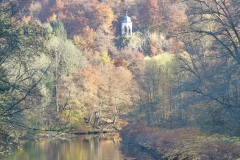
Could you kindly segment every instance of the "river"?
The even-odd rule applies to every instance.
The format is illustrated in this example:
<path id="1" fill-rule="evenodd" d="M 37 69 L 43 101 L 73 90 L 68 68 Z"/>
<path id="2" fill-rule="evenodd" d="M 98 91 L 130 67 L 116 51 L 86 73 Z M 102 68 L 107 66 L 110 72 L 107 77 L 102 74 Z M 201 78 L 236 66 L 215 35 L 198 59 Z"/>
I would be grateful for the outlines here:
<path id="1" fill-rule="evenodd" d="M 10 155 L 4 158 L 4 160 L 121 160 L 135 158 L 139 160 L 156 160 L 157 158 L 150 154 L 145 152 L 145 151 L 130 145 L 122 144 L 119 137 L 115 136 L 103 135 L 82 135 L 72 139 L 48 139 L 33 141 L 27 141 L 23 143 L 22 147 L 14 152 Z"/>

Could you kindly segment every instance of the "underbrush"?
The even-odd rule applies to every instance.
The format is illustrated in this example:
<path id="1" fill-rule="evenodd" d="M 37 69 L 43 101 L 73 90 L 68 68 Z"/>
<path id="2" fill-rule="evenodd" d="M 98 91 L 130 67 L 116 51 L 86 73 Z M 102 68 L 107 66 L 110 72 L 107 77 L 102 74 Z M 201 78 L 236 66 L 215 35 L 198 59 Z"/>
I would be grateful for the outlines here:
<path id="1" fill-rule="evenodd" d="M 218 134 L 210 135 L 201 132 L 194 128 L 190 128 L 170 129 L 172 130 L 166 129 L 162 130 L 158 128 L 145 126 L 143 125 L 129 124 L 122 129 L 122 135 L 123 139 L 130 139 L 149 149 L 154 151 L 159 154 L 164 158 L 181 160 L 182 159 L 186 160 L 187 159 L 201 159 L 208 160 L 216 159 L 221 160 L 232 159 L 236 159 L 240 158 L 240 137 L 230 137 Z"/>

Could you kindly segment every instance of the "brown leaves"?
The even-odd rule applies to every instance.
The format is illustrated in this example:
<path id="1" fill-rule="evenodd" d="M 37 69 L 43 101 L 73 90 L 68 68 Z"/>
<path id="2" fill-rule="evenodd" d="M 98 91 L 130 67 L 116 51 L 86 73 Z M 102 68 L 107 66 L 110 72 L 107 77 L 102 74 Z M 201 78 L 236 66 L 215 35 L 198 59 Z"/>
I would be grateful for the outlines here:
<path id="1" fill-rule="evenodd" d="M 221 160 L 228 159 L 237 159 L 240 155 L 239 144 L 233 142 L 238 140 L 234 140 L 234 137 L 228 139 L 225 137 L 218 135 L 206 135 L 193 128 L 184 128 L 176 129 L 168 130 L 170 129 L 160 130 L 159 128 L 149 127 L 142 124 L 133 124 L 125 126 L 122 130 L 122 133 L 124 133 L 123 137 L 129 136 L 129 138 L 142 145 L 153 150 L 161 155 L 166 158 L 173 159 L 223 159 Z M 229 141 L 232 140 L 232 142 Z"/>
<path id="2" fill-rule="evenodd" d="M 56 2 L 54 6 L 50 9 L 52 12 L 60 10 L 64 8 L 64 2 L 61 1 L 63 0 L 56 0 Z"/>
<path id="3" fill-rule="evenodd" d="M 117 60 L 115 60 L 114 65 L 117 67 L 123 66 L 121 67 L 127 68 L 127 61 L 125 59 L 121 58 L 117 58 Z"/>
<path id="4" fill-rule="evenodd" d="M 58 15 L 54 14 L 48 18 L 47 21 L 47 22 L 56 21 L 57 20 L 57 16 Z"/>
<path id="5" fill-rule="evenodd" d="M 82 33 L 81 37 L 80 35 L 78 36 L 74 36 L 74 37 L 73 41 L 76 46 L 82 50 L 89 49 L 93 49 L 95 44 L 94 41 L 94 37 L 95 33 L 94 30 L 87 26 L 87 27 L 84 28 L 82 32 Z"/>
<path id="6" fill-rule="evenodd" d="M 160 15 L 160 8 L 158 4 L 158 0 L 148 0 L 146 6 L 146 16 L 147 16 L 146 18 L 150 24 L 154 24 L 153 25 L 157 23 L 162 19 L 162 15 Z"/>
<path id="7" fill-rule="evenodd" d="M 134 22 L 145 28 L 149 28 L 153 26 L 158 25 L 162 22 L 163 16 L 162 9 L 162 5 L 161 7 L 158 0 L 145 0 L 143 1 L 139 1 L 141 2 L 137 3 L 138 7 L 138 10 L 139 14 L 136 20 L 134 20 L 138 22 Z"/>
<path id="8" fill-rule="evenodd" d="M 81 70 L 80 69 L 79 75 L 80 75 L 79 79 L 75 79 L 77 83 L 78 81 L 82 83 L 82 85 L 83 89 L 89 92 L 91 92 L 91 94 L 96 96 L 98 91 L 98 85 L 102 84 L 101 83 L 101 80 L 99 76 L 98 77 L 98 73 L 97 68 L 93 67 L 95 66 L 89 65 L 87 67 Z"/>
<path id="9" fill-rule="evenodd" d="M 68 99 L 66 108 L 74 108 L 76 114 L 81 115 L 80 111 L 84 113 L 86 117 L 90 117 L 95 112 L 101 111 L 101 116 L 111 120 L 112 122 L 112 117 L 119 113 L 117 112 L 119 104 L 127 105 L 131 103 L 131 97 L 129 87 L 133 88 L 132 84 L 132 75 L 130 71 L 122 67 L 116 67 L 110 63 L 104 65 L 100 64 L 96 66 L 89 65 L 74 73 L 69 77 L 64 77 L 61 83 L 61 91 L 59 98 L 61 98 L 61 106 L 64 105 L 62 101 Z M 64 112 L 65 114 L 65 120 L 69 114 L 68 112 Z"/>
<path id="10" fill-rule="evenodd" d="M 105 3 L 101 3 L 97 5 L 96 4 L 93 14 L 94 19 L 92 20 L 93 24 L 93 28 L 95 29 L 99 29 L 99 27 L 108 34 L 112 34 L 113 28 L 112 29 L 112 24 L 115 19 L 114 13 L 113 12 L 111 8 L 108 4 Z"/>

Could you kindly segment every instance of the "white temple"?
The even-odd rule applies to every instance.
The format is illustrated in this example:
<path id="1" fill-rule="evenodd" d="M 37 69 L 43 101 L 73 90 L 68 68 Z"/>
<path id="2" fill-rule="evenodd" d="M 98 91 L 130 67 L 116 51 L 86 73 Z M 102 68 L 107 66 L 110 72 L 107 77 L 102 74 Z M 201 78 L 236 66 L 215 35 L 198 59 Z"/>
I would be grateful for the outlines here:
<path id="1" fill-rule="evenodd" d="M 132 22 L 130 17 L 128 17 L 127 13 L 129 12 L 127 11 L 126 10 L 126 15 L 123 19 L 122 23 L 121 24 L 121 35 L 124 36 L 132 36 Z"/>

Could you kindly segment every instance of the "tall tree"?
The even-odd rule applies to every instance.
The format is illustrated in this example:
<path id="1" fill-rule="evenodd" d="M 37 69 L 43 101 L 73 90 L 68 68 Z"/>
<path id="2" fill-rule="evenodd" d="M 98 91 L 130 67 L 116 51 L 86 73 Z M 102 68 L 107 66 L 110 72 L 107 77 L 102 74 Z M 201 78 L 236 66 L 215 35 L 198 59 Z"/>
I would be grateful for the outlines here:
<path id="1" fill-rule="evenodd" d="M 180 58 L 181 69 L 187 72 L 191 75 L 187 80 L 183 88 L 187 91 L 191 91 L 201 102 L 205 102 L 209 105 L 208 109 L 204 111 L 201 118 L 200 117 L 201 126 L 211 125 L 212 130 L 223 133 L 236 134 L 240 131 L 232 125 L 239 126 L 239 116 L 236 115 L 239 109 L 239 80 L 237 76 L 239 73 L 239 37 L 240 29 L 239 19 L 240 11 L 239 13 L 240 2 L 231 0 L 229 1 L 221 0 L 189 0 L 191 1 L 186 1 L 188 6 L 188 21 L 181 39 L 185 42 L 185 48 L 189 55 L 189 56 Z M 194 102 L 187 101 L 192 104 Z"/>
<path id="2" fill-rule="evenodd" d="M 114 13 L 113 12 L 109 5 L 106 3 L 100 3 L 96 5 L 94 9 L 92 22 L 93 24 L 93 28 L 96 29 L 100 29 L 106 34 L 113 34 L 113 29 L 112 24 L 115 19 Z"/>
<path id="3" fill-rule="evenodd" d="M 24 126 L 25 118 L 23 111 L 35 107 L 41 95 L 40 93 L 39 86 L 40 82 L 45 74 L 49 64 L 42 64 L 37 66 L 35 65 L 37 60 L 45 51 L 44 42 L 45 44 L 44 28 L 38 23 L 34 21 L 30 21 L 27 23 L 21 23 L 20 20 L 25 10 L 23 6 L 28 4 L 23 1 L 1 1 L 0 4 L 1 7 L 0 12 L 0 47 L 0 65 L 1 75 L 0 86 L 1 90 L 0 97 L 0 126 L 1 150 L 5 148 L 11 142 L 16 142 L 18 137 L 21 135 L 21 130 Z"/>
<path id="4" fill-rule="evenodd" d="M 240 62 L 240 23 L 239 19 L 240 13 L 240 1 L 230 0 L 229 1 L 223 0 L 190 0 L 186 3 L 188 6 L 188 15 L 189 19 L 188 26 L 189 31 L 196 33 L 202 36 L 206 36 L 211 37 L 211 41 L 213 44 L 211 52 L 217 53 L 216 51 L 223 56 L 230 56 L 234 58 L 239 64 Z"/>
<path id="5" fill-rule="evenodd" d="M 67 37 L 66 32 L 62 23 L 60 22 L 52 22 L 53 30 L 56 36 L 53 36 L 49 41 L 47 45 L 48 48 L 50 53 L 52 53 L 52 57 L 54 62 L 54 66 L 53 70 L 55 77 L 55 95 L 56 111 L 58 112 L 60 111 L 59 100 L 58 96 L 59 92 L 58 82 L 61 77 L 61 76 L 65 75 L 69 76 L 73 71 L 75 69 L 83 67 L 87 62 L 81 51 L 74 45 L 72 41 L 68 40 Z"/>

